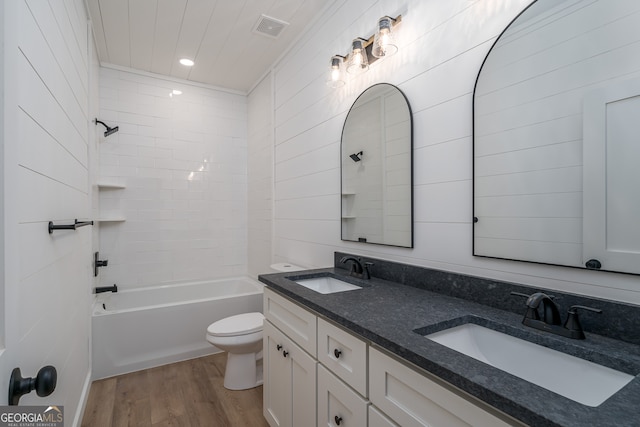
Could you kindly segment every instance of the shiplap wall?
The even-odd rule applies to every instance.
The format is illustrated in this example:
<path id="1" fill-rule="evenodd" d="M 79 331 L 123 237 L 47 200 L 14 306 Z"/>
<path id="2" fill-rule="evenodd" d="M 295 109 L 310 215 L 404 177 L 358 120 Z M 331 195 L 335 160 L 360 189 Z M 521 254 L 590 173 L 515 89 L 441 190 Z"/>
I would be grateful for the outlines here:
<path id="1" fill-rule="evenodd" d="M 467 0 L 433 1 L 354 0 L 337 1 L 275 67 L 275 125 L 274 261 L 285 260 L 311 266 L 332 265 L 334 250 L 346 251 L 441 269 L 635 303 L 640 303 L 640 288 L 636 277 L 609 273 L 581 271 L 576 269 L 472 257 L 472 95 L 474 83 L 481 64 L 496 37 L 529 2 L 525 0 Z M 367 87 L 380 81 L 398 85 L 410 102 L 414 120 L 414 221 L 415 249 L 404 249 L 340 241 L 340 137 L 342 124 L 353 101 Z M 400 51 L 395 56 L 376 62 L 366 74 L 349 80 L 343 88 L 330 89 L 324 83 L 330 57 L 337 53 L 345 54 L 352 38 L 372 35 L 378 17 L 403 13 L 403 20 L 398 32 Z"/>
<path id="2" fill-rule="evenodd" d="M 248 248 L 248 271 L 250 275 L 256 277 L 261 273 L 267 272 L 271 263 L 273 199 L 273 131 L 272 94 L 271 74 L 269 72 L 248 96 L 248 231 L 248 239 L 251 243 Z"/>
<path id="3" fill-rule="evenodd" d="M 475 250 L 480 255 L 580 266 L 593 255 L 583 258 L 583 100 L 590 91 L 640 76 L 640 62 L 635 60 L 640 54 L 640 37 L 636 30 L 640 8 L 637 2 L 621 1 L 586 1 L 571 0 L 559 3 L 547 2 L 554 7 L 527 19 L 530 9 L 497 43 L 483 68 L 476 93 L 475 212 L 479 220 L 475 230 Z M 585 169 L 585 175 L 596 173 Z"/>
<path id="4" fill-rule="evenodd" d="M 106 189 L 100 191 L 100 216 L 106 218 L 124 218 L 126 221 L 100 222 L 100 257 L 109 260 L 108 267 L 100 269 L 99 280 L 102 285 L 116 284 L 124 289 L 162 284 L 243 275 L 247 270 L 247 97 L 237 93 L 122 69 L 100 67 L 100 119 L 112 126 L 119 125 L 119 132 L 105 138 L 101 135 L 99 144 L 100 160 L 99 181 L 123 184 L 125 189 Z M 173 90 L 180 90 L 183 94 L 173 95 Z"/>
<path id="5" fill-rule="evenodd" d="M 23 376 L 34 376 L 42 366 L 52 364 L 58 371 L 57 388 L 51 396 L 43 399 L 32 393 L 21 398 L 20 405 L 65 405 L 65 425 L 73 425 L 78 422 L 82 404 L 88 391 L 90 377 L 91 235 L 91 227 L 47 233 L 47 223 L 51 220 L 57 223 L 73 223 L 74 219 L 90 219 L 92 192 L 89 175 L 89 164 L 95 135 L 89 125 L 92 113 L 89 101 L 91 94 L 90 75 L 95 72 L 95 59 L 90 48 L 86 12 L 82 0 L 46 1 L 2 1 L 2 18 L 4 22 L 4 184 L 5 226 L 4 290 L 7 303 L 4 307 L 5 350 L 0 357 L 2 371 L 0 388 L 7 391 L 10 369 L 20 366 Z M 6 404 L 6 394 L 2 394 L 2 404 Z"/>

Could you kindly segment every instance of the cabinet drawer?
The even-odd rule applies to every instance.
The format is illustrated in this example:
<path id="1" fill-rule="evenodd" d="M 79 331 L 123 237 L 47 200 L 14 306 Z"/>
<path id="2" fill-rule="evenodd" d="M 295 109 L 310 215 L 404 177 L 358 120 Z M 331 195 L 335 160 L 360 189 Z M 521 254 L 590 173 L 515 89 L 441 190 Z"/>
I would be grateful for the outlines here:
<path id="1" fill-rule="evenodd" d="M 268 288 L 264 288 L 264 314 L 266 318 L 310 354 L 316 358 L 316 316 L 310 312 L 276 293 Z"/>
<path id="2" fill-rule="evenodd" d="M 333 325 L 322 319 L 318 319 L 318 360 L 325 366 L 353 388 L 363 396 L 367 397 L 367 346 L 365 342 L 340 328 Z"/>
<path id="3" fill-rule="evenodd" d="M 318 392 L 317 396 L 318 400 L 318 427 L 337 427 L 341 426 L 356 427 L 367 427 L 367 410 L 368 402 L 352 390 L 324 367 L 318 363 L 318 376 L 317 380 Z"/>
<path id="4" fill-rule="evenodd" d="M 399 426 L 390 420 L 376 408 L 371 404 L 368 409 L 368 414 L 369 418 L 368 421 L 368 427 L 397 427 Z"/>
<path id="5" fill-rule="evenodd" d="M 440 427 L 467 427 L 472 425 L 476 427 L 506 427 L 510 425 L 475 405 L 465 398 L 434 382 L 412 369 L 375 349 L 370 348 L 369 355 L 369 366 L 370 398 L 372 403 L 383 411 L 397 423 L 405 427 L 419 426 Z M 470 395 L 468 399 L 473 399 Z"/>

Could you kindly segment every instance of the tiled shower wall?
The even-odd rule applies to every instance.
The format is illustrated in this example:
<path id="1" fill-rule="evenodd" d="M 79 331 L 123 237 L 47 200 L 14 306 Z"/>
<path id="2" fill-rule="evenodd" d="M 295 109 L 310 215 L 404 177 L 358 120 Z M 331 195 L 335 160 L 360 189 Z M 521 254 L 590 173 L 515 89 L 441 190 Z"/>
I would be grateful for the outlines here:
<path id="1" fill-rule="evenodd" d="M 101 188 L 100 193 L 100 234 L 100 257 L 109 261 L 108 267 L 99 269 L 100 283 L 107 286 L 116 283 L 122 289 L 246 274 L 247 266 L 247 98 L 242 94 L 179 82 L 119 69 L 102 67 L 100 71 L 100 119 L 112 126 L 119 125 L 119 132 L 105 138 L 101 136 L 99 146 L 100 161 L 99 182 L 122 185 L 126 188 Z"/>

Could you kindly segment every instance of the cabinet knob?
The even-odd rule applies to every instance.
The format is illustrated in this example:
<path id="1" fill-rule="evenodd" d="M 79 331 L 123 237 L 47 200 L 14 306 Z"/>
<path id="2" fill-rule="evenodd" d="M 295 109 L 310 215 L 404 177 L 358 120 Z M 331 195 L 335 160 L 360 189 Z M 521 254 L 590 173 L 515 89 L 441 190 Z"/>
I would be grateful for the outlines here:
<path id="1" fill-rule="evenodd" d="M 281 350 L 283 346 L 279 344 L 276 346 L 276 347 L 279 352 Z"/>
<path id="2" fill-rule="evenodd" d="M 288 356 L 289 352 L 288 353 L 285 349 L 282 353 L 285 358 Z"/>
<path id="3" fill-rule="evenodd" d="M 338 426 L 340 426 L 341 422 L 342 422 L 342 418 L 336 415 L 334 418 L 335 424 Z"/>
<path id="4" fill-rule="evenodd" d="M 337 358 L 339 358 L 342 352 L 340 352 L 342 351 L 336 348 L 335 350 L 334 348 L 334 356 Z"/>

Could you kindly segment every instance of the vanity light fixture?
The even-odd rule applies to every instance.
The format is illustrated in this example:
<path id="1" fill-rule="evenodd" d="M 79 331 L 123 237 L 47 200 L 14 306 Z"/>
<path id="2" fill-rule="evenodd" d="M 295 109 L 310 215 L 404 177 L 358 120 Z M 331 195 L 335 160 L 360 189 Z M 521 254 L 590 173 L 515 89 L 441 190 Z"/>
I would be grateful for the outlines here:
<path id="1" fill-rule="evenodd" d="M 345 80 L 343 62 L 344 64 L 345 57 L 339 55 L 335 55 L 331 58 L 330 67 L 330 72 L 329 77 L 326 83 L 329 87 L 334 88 L 340 87 L 345 84 Z"/>
<path id="2" fill-rule="evenodd" d="M 351 74 L 359 74 L 364 72 L 368 70 L 369 66 L 365 44 L 367 43 L 367 40 L 361 38 L 357 38 L 352 41 L 352 46 L 347 65 L 347 71 Z"/>
<path id="3" fill-rule="evenodd" d="M 398 48 L 394 40 L 394 36 L 392 31 L 393 23 L 397 21 L 389 16 L 380 17 L 378 24 L 378 29 L 374 37 L 372 52 L 372 56 L 379 58 L 391 56 L 397 52 Z"/>
<path id="4" fill-rule="evenodd" d="M 345 83 L 344 76 L 342 71 L 343 63 L 346 62 L 346 71 L 350 74 L 354 75 L 362 73 L 368 70 L 370 64 L 381 58 L 390 56 L 394 54 L 398 51 L 398 47 L 394 39 L 394 27 L 401 22 L 402 15 L 398 15 L 395 19 L 389 16 L 384 16 L 378 20 L 377 30 L 375 34 L 366 39 L 358 37 L 353 40 L 349 54 L 345 56 L 339 55 L 332 56 L 330 65 L 329 76 L 326 82 L 329 87 L 335 88 L 343 86 Z"/>

